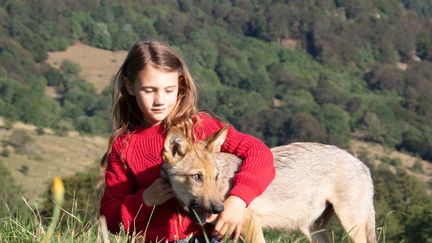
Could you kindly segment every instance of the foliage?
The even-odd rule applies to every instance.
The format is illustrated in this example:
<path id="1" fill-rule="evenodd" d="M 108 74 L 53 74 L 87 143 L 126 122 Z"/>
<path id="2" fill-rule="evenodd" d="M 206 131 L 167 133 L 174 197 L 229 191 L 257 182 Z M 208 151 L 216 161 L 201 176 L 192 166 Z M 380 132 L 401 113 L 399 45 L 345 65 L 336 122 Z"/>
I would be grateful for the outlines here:
<path id="1" fill-rule="evenodd" d="M 0 46 L 1 82 L 0 115 L 46 127 L 78 130 L 85 133 L 105 133 L 110 131 L 109 108 L 111 104 L 108 92 L 99 94 L 79 77 L 79 67 L 69 62 L 63 63 L 59 71 L 43 64 L 37 64 L 46 58 L 48 50 L 63 50 L 69 43 L 80 41 L 98 47 L 115 50 L 126 49 L 139 38 L 167 40 L 176 45 L 189 64 L 200 87 L 200 106 L 211 110 L 234 123 L 243 115 L 271 108 L 273 98 L 279 99 L 284 110 L 290 109 L 289 114 L 307 114 L 318 119 L 320 126 L 315 132 L 297 133 L 274 140 L 272 144 L 309 137 L 346 145 L 350 137 L 330 134 L 340 128 L 330 129 L 332 116 L 324 114 L 330 104 L 338 106 L 337 114 L 348 113 L 340 117 L 343 132 L 358 130 L 365 131 L 366 139 L 409 150 L 427 159 L 432 153 L 431 148 L 413 147 L 404 124 L 423 132 L 431 127 L 426 121 L 432 118 L 432 97 L 430 84 L 431 70 L 432 31 L 429 27 L 430 4 L 420 0 L 410 1 L 405 0 L 398 4 L 396 0 L 368 1 L 306 1 L 272 2 L 222 1 L 209 3 L 184 1 L 173 2 L 165 1 L 149 4 L 119 4 L 111 1 L 81 2 L 71 3 L 62 1 L 53 5 L 48 1 L 26 4 L 22 1 L 6 2 L 0 9 L 1 27 Z M 56 87 L 60 98 L 55 100 L 42 97 L 45 85 Z M 394 66 L 398 61 L 407 64 L 409 69 L 403 71 Z M 262 137 L 274 137 L 277 132 L 268 130 Z M 387 100 L 379 108 L 377 100 Z M 58 125 L 63 118 L 68 126 Z M 373 108 L 366 112 L 371 104 Z"/>
<path id="2" fill-rule="evenodd" d="M 386 225 L 387 239 L 391 241 L 400 241 L 405 238 L 409 242 L 427 242 L 419 239 L 429 239 L 432 237 L 430 229 L 431 223 L 418 224 L 428 217 L 432 203 L 431 197 L 426 194 L 426 184 L 400 170 L 394 173 L 387 169 L 380 167 L 372 171 L 372 174 L 375 186 L 375 205 L 377 213 L 377 223 L 380 224 L 386 219 Z"/>
<path id="3" fill-rule="evenodd" d="M 339 107 L 335 105 L 331 104 L 325 104 L 318 113 L 319 120 L 323 123 L 327 135 L 326 140 L 327 143 L 334 144 L 345 148 L 348 147 L 350 138 L 349 115 Z"/>

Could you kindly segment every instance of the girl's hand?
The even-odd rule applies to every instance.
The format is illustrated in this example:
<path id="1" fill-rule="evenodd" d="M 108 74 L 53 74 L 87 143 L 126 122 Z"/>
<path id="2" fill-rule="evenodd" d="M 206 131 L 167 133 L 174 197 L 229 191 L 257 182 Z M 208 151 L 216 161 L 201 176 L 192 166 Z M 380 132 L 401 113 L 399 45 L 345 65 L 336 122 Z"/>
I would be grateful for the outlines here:
<path id="1" fill-rule="evenodd" d="M 144 203 L 148 206 L 150 206 L 159 205 L 164 203 L 175 196 L 175 195 L 170 186 L 168 182 L 161 178 L 158 178 L 153 182 L 151 186 L 150 186 L 144 191 L 142 196 L 143 198 Z"/>
<path id="2" fill-rule="evenodd" d="M 226 233 L 228 237 L 234 234 L 232 239 L 236 242 L 240 236 L 242 224 L 244 216 L 244 212 L 246 207 L 246 203 L 243 200 L 236 196 L 230 195 L 224 202 L 224 210 L 219 215 L 215 214 L 208 218 L 206 222 L 212 222 L 216 220 L 216 223 L 213 231 L 212 236 L 218 240 L 224 240 Z"/>

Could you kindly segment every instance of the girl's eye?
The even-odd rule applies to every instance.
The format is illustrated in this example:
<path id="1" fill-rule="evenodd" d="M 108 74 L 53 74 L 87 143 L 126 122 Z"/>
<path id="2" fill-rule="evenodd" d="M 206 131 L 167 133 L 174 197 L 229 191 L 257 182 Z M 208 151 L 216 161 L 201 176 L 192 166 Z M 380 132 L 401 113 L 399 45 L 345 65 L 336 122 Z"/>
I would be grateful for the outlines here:
<path id="1" fill-rule="evenodd" d="M 195 174 L 191 175 L 192 179 L 196 181 L 201 181 L 202 179 L 202 174 L 196 173 L 198 174 Z"/>
<path id="2" fill-rule="evenodd" d="M 174 89 L 170 89 L 165 91 L 168 93 L 170 93 L 174 91 Z"/>
<path id="3" fill-rule="evenodd" d="M 145 94 L 146 93 L 151 93 L 155 91 L 152 89 L 144 89 Z"/>

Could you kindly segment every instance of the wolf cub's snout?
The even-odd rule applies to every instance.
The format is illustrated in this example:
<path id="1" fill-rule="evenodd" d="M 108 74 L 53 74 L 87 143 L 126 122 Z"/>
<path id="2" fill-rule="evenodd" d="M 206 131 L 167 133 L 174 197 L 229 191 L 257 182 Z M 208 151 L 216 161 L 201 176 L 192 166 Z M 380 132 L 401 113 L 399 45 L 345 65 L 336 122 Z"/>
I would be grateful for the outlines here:
<path id="1" fill-rule="evenodd" d="M 224 209 L 224 207 L 222 203 L 211 203 L 211 209 L 213 214 L 217 214 L 221 213 Z"/>

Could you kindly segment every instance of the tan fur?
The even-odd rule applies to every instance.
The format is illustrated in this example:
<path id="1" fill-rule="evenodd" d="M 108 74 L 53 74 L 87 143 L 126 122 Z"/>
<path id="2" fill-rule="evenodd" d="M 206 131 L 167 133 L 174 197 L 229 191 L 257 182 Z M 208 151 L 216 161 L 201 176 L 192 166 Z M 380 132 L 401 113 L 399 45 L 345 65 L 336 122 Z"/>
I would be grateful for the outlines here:
<path id="1" fill-rule="evenodd" d="M 370 243 L 375 242 L 375 213 L 373 203 L 373 186 L 369 170 L 361 161 L 345 151 L 334 146 L 315 143 L 295 143 L 278 147 L 271 149 L 275 159 L 276 177 L 263 194 L 256 198 L 247 208 L 242 229 L 243 238 L 248 242 L 265 242 L 261 228 L 272 228 L 290 231 L 298 229 L 312 242 L 329 242 L 327 231 L 327 225 L 331 215 L 336 214 L 344 228 L 355 243 Z M 195 215 L 201 223 L 214 209 L 221 205 L 231 185 L 231 179 L 241 164 L 241 160 L 232 154 L 220 153 L 220 147 L 226 136 L 227 128 L 222 129 L 217 135 L 210 138 L 206 141 L 192 144 L 186 140 L 178 129 L 170 129 L 165 142 L 165 162 L 163 167 L 164 173 L 169 179 L 178 200 L 195 213 L 190 212 L 191 217 Z M 201 180 L 195 180 L 197 174 L 201 176 Z M 191 205 L 199 206 L 191 209 Z"/>

